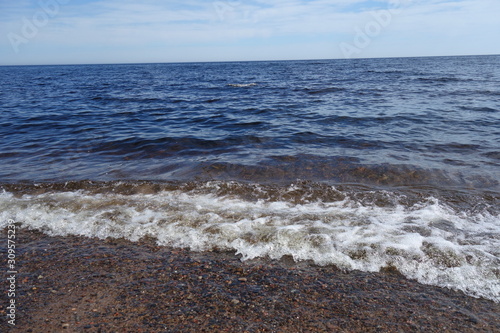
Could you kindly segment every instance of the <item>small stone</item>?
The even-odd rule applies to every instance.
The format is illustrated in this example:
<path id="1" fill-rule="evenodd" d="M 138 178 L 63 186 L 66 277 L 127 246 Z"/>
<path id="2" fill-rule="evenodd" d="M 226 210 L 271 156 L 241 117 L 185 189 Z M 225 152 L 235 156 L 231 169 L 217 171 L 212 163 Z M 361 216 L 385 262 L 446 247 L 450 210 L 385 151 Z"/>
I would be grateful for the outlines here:
<path id="1" fill-rule="evenodd" d="M 247 282 L 248 279 L 244 277 L 237 279 L 242 282 Z"/>
<path id="2" fill-rule="evenodd" d="M 62 328 L 64 329 L 68 329 L 69 328 L 69 324 L 65 323 L 66 324 L 62 324 Z"/>
<path id="3" fill-rule="evenodd" d="M 241 302 L 237 299 L 232 299 L 231 302 L 236 305 L 237 304 L 238 304 Z"/>

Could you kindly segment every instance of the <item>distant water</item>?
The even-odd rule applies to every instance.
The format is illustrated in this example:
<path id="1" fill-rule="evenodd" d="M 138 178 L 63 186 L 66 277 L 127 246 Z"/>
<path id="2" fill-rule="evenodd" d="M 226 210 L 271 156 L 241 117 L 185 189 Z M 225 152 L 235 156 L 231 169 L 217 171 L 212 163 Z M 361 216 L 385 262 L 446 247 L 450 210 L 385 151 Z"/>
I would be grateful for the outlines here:
<path id="1" fill-rule="evenodd" d="M 262 256 L 277 258 L 286 255 L 344 268 L 371 271 L 394 267 L 409 278 L 500 301 L 500 56 L 263 62 L 0 67 L 0 193 L 0 227 L 12 218 L 26 228 L 39 229 L 49 234 L 124 237 L 134 240 L 150 234 L 163 245 L 189 247 L 194 250 L 235 249 L 244 259 Z"/>

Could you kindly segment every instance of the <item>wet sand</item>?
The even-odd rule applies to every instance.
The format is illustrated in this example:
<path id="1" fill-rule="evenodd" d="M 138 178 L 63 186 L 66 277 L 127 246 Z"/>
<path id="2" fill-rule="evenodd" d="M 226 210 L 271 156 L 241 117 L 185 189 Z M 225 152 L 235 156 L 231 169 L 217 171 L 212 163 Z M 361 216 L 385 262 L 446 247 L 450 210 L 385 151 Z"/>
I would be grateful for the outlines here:
<path id="1" fill-rule="evenodd" d="M 263 259 L 241 262 L 236 254 L 229 252 L 191 252 L 187 250 L 156 246 L 154 240 L 146 239 L 136 243 L 121 239 L 100 240 L 81 237 L 50 237 L 39 232 L 17 229 L 16 327 L 9 326 L 6 321 L 7 283 L 2 294 L 0 332 L 274 332 L 500 332 L 500 305 L 491 301 L 469 297 L 460 292 L 420 284 L 405 278 L 396 272 L 371 273 L 357 272 L 343 272 L 331 266 L 321 267 L 306 263 L 294 263 L 289 257 L 279 261 Z M 3 230 L 1 238 L 2 260 L 6 265 L 7 231 Z"/>

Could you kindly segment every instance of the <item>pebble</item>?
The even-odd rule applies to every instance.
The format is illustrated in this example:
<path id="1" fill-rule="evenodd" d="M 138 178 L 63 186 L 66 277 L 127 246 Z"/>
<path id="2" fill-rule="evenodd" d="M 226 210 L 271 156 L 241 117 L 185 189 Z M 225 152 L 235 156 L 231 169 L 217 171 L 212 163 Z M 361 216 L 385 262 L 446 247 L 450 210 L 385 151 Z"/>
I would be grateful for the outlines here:
<path id="1" fill-rule="evenodd" d="M 401 332 L 419 331 L 440 332 L 447 330 L 461 332 L 498 331 L 499 305 L 490 301 L 471 298 L 450 290 L 421 285 L 393 274 L 353 272 L 345 273 L 331 267 L 302 266 L 299 275 L 291 268 L 283 268 L 281 262 L 261 259 L 242 263 L 239 259 L 211 252 L 198 254 L 177 250 L 174 255 L 168 248 L 154 253 L 147 252 L 147 248 L 120 239 L 119 245 L 107 245 L 100 240 L 85 239 L 82 246 L 76 237 L 51 237 L 25 230 L 23 243 L 37 245 L 36 240 L 46 243 L 48 238 L 53 244 L 54 257 L 43 258 L 43 267 L 53 267 L 61 272 L 61 280 L 44 279 L 36 281 L 40 288 L 27 284 L 20 286 L 26 308 L 34 310 L 24 312 L 19 328 L 23 333 L 34 326 L 38 332 L 71 332 L 75 331 L 104 332 L 163 332 L 175 326 L 179 332 L 225 331 L 238 332 L 250 331 L 315 332 L 363 332 L 375 330 Z M 41 268 L 36 255 L 25 260 L 23 267 L 32 271 Z M 112 252 L 118 259 L 102 266 L 94 267 L 102 256 Z M 454 314 L 449 308 L 450 304 L 467 311 L 467 316 Z M 143 258 L 145 254 L 153 270 L 147 270 Z M 191 266 L 193 256 L 200 259 L 202 263 Z M 133 278 L 119 272 L 140 272 Z M 103 280 L 104 274 L 115 274 L 116 278 Z M 97 269 L 103 273 L 84 279 Z M 61 295 L 57 297 L 51 296 L 52 287 Z M 129 261 L 120 260 L 127 256 L 139 258 Z M 98 317 L 100 326 L 93 322 Z M 68 261 L 68 257 L 80 259 Z"/>

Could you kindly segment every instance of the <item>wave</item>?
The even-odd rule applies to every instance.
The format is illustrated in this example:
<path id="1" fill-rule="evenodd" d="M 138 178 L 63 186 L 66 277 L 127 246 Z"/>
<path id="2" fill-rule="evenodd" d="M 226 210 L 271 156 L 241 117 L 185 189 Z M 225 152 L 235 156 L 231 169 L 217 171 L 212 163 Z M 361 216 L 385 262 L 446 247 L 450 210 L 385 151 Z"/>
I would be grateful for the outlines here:
<path id="1" fill-rule="evenodd" d="M 147 236 L 155 238 L 159 245 L 188 248 L 194 251 L 233 250 L 244 260 L 260 257 L 279 258 L 290 255 L 295 261 L 310 260 L 319 265 L 333 265 L 346 270 L 378 271 L 386 269 L 396 269 L 407 277 L 423 283 L 460 290 L 470 295 L 500 302 L 500 239 L 498 199 L 450 192 L 450 196 L 425 194 L 421 191 L 388 191 L 359 187 L 339 187 L 307 182 L 298 182 L 280 186 L 231 182 L 167 183 L 140 182 L 130 183 L 124 182 L 102 183 L 88 182 L 4 185 L 0 200 L 0 227 L 5 227 L 8 220 L 13 219 L 23 228 L 39 230 L 51 235 L 77 235 L 102 238 L 124 238 L 135 241 Z M 457 201 L 471 204 L 468 209 L 456 205 Z"/>
<path id="2" fill-rule="evenodd" d="M 488 157 L 492 159 L 500 160 L 500 151 L 493 151 L 491 152 L 484 153 L 481 155 Z"/>
<path id="3" fill-rule="evenodd" d="M 493 108 L 487 107 L 475 107 L 465 106 L 461 106 L 460 109 L 468 111 L 483 112 L 490 113 L 494 113 L 498 111 L 498 110 Z"/>
<path id="4" fill-rule="evenodd" d="M 236 87 L 250 87 L 255 86 L 258 84 L 256 83 L 246 83 L 242 84 L 227 84 L 227 86 Z"/>
<path id="5" fill-rule="evenodd" d="M 222 140 L 208 140 L 185 137 L 178 138 L 172 137 L 166 137 L 155 139 L 146 139 L 134 137 L 124 139 L 115 141 L 105 141 L 95 145 L 92 150 L 93 152 L 108 155 L 130 155 L 134 154 L 133 158 L 169 157 L 175 154 L 194 154 L 200 150 L 208 150 L 212 151 L 220 149 L 226 149 L 235 144 L 234 139 Z"/>
<path id="6" fill-rule="evenodd" d="M 106 103 L 106 102 L 110 103 L 114 102 L 125 103 L 146 103 L 144 104 L 159 102 L 164 103 L 167 101 L 161 98 L 143 97 L 135 97 L 113 96 L 95 96 L 93 97 L 89 97 L 88 99 L 92 101 L 97 101 L 100 103 Z"/>
<path id="7" fill-rule="evenodd" d="M 430 83 L 441 83 L 460 82 L 471 82 L 475 80 L 453 77 L 420 77 L 416 79 L 418 81 Z"/>
<path id="8" fill-rule="evenodd" d="M 339 87 L 326 87 L 328 88 L 315 89 L 305 88 L 304 91 L 309 94 L 312 95 L 333 93 L 343 91 L 345 90 L 345 88 Z"/>
<path id="9" fill-rule="evenodd" d="M 382 74 L 407 74 L 407 71 L 403 70 L 368 70 L 365 72 L 369 73 Z"/>

